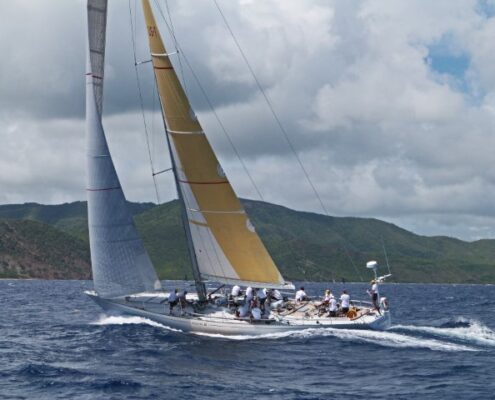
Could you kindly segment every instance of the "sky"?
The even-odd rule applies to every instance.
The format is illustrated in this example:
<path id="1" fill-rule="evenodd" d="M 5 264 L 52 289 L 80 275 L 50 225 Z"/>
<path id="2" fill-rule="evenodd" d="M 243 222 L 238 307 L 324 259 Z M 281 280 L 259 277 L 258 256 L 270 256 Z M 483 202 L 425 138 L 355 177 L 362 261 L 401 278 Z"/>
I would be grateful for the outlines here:
<path id="1" fill-rule="evenodd" d="M 495 0 L 217 0 L 317 191 L 330 215 L 378 218 L 423 235 L 447 235 L 471 241 L 495 236 Z M 84 87 L 86 31 L 85 1 L 78 0 L 18 0 L 0 2 L 0 99 L 0 204 L 35 202 L 53 204 L 85 199 L 85 154 Z M 280 204 L 295 209 L 322 213 L 322 209 L 294 155 L 274 119 L 212 0 L 167 0 L 174 29 L 182 54 L 174 60 L 195 110 L 238 196 Z M 176 197 L 171 174 L 159 175 L 157 197 L 151 176 L 147 137 L 155 171 L 170 166 L 149 63 L 137 67 L 144 101 L 145 130 L 137 86 L 128 0 L 109 0 L 104 112 L 104 124 L 111 151 L 126 194 L 129 200 L 164 202 Z M 139 1 L 130 0 L 138 61 L 150 59 Z M 170 51 L 176 48 L 166 26 L 166 0 L 153 1 L 158 23 Z M 214 108 L 213 113 L 186 63 L 191 65 Z M 236 153 L 240 156 L 257 188 L 253 185 Z M 227 131 L 228 138 L 217 121 L 215 113 Z"/>

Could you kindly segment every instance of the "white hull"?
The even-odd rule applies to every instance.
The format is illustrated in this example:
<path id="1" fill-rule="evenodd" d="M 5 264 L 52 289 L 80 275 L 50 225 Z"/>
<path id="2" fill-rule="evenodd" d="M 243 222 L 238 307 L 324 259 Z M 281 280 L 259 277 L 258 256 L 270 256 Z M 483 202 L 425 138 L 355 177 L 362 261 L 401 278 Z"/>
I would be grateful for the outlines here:
<path id="1" fill-rule="evenodd" d="M 382 315 L 372 313 L 356 319 L 350 319 L 346 317 L 311 317 L 305 318 L 288 316 L 277 319 L 264 319 L 253 322 L 243 319 L 229 318 L 205 313 L 204 315 L 197 314 L 193 315 L 171 315 L 165 311 L 168 305 L 138 301 L 128 302 L 123 299 L 104 299 L 89 291 L 87 294 L 104 310 L 110 314 L 129 315 L 144 317 L 162 324 L 172 329 L 188 333 L 218 334 L 227 336 L 244 335 L 250 335 L 254 336 L 316 328 L 351 329 L 363 329 L 384 330 L 389 328 L 391 324 L 391 319 L 389 311 L 385 311 Z"/>

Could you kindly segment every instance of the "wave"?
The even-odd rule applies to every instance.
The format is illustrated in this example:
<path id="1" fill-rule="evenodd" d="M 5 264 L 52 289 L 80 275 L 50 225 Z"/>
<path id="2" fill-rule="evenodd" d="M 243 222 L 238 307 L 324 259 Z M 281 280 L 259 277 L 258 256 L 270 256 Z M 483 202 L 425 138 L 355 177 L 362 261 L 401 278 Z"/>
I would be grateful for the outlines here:
<path id="1" fill-rule="evenodd" d="M 198 333 L 194 334 L 213 338 L 242 341 L 247 340 L 271 339 L 274 340 L 284 338 L 304 338 L 302 339 L 321 337 L 335 337 L 342 340 L 369 343 L 385 347 L 404 348 L 424 348 L 436 351 L 477 351 L 477 349 L 466 345 L 433 339 L 428 339 L 397 333 L 385 331 L 362 330 L 358 330 L 327 328 L 321 329 L 309 329 L 298 331 L 292 331 L 262 335 L 244 335 L 232 336 L 216 334 Z"/>
<path id="2" fill-rule="evenodd" d="M 182 332 L 181 330 L 175 329 L 146 318 L 137 316 L 113 316 L 101 315 L 97 321 L 90 323 L 92 325 L 104 326 L 111 325 L 121 325 L 136 324 L 140 325 L 142 324 L 147 325 L 166 330 L 176 332 Z"/>
<path id="3" fill-rule="evenodd" d="M 444 338 L 459 340 L 472 344 L 484 346 L 495 347 L 495 332 L 478 321 L 474 320 L 467 320 L 463 318 L 459 318 L 452 325 L 444 324 L 440 327 L 428 326 L 402 325 L 397 325 L 391 328 L 393 330 L 422 333 Z"/>

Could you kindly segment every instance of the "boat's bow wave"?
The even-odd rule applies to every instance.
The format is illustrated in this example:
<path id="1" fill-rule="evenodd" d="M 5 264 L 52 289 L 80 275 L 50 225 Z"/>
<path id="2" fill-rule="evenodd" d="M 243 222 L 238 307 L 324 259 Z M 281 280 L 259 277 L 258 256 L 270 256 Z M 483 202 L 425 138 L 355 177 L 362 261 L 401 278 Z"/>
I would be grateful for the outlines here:
<path id="1" fill-rule="evenodd" d="M 270 339 L 274 340 L 284 338 L 291 338 L 302 339 L 324 337 L 334 337 L 342 340 L 373 344 L 385 347 L 402 348 L 420 348 L 429 349 L 435 351 L 477 351 L 478 349 L 467 345 L 434 339 L 423 338 L 405 334 L 386 331 L 358 330 L 327 328 L 325 329 L 317 328 L 319 329 L 308 329 L 300 331 L 292 331 L 262 335 L 243 335 L 229 336 L 217 334 L 195 333 L 196 335 L 220 339 L 243 341 L 244 340 L 263 340 Z"/>
<path id="2" fill-rule="evenodd" d="M 175 329 L 159 323 L 149 319 L 137 316 L 113 316 L 101 315 L 99 319 L 91 323 L 93 325 L 103 326 L 110 325 L 126 325 L 130 324 L 147 325 L 163 329 L 174 332 L 182 332 L 181 330 Z"/>
<path id="3" fill-rule="evenodd" d="M 397 325 L 392 327 L 392 330 L 399 332 L 415 333 L 437 337 L 444 339 L 457 340 L 467 344 L 490 347 L 495 347 L 495 331 L 475 320 L 458 320 L 458 325 L 453 324 L 453 327 L 446 327 L 445 323 L 441 327 L 429 326 L 403 325 Z"/>

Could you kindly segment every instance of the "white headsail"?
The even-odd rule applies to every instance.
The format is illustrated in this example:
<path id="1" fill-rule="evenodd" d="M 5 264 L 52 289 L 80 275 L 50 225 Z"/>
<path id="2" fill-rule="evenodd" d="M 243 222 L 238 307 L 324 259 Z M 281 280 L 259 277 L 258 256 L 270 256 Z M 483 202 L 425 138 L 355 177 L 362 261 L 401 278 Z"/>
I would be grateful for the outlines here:
<path id="1" fill-rule="evenodd" d="M 102 110 L 107 0 L 88 0 L 88 46 L 86 80 L 86 127 L 87 149 L 87 183 L 88 221 L 93 279 L 96 292 L 103 297 L 113 297 L 160 289 L 161 285 L 148 255 L 140 238 L 120 184 L 107 143 L 101 120 Z"/>

